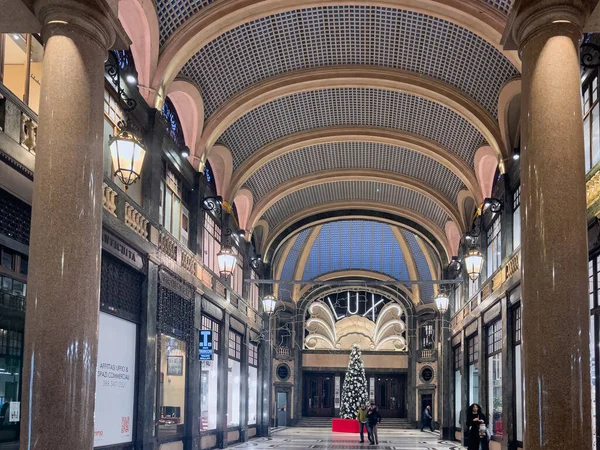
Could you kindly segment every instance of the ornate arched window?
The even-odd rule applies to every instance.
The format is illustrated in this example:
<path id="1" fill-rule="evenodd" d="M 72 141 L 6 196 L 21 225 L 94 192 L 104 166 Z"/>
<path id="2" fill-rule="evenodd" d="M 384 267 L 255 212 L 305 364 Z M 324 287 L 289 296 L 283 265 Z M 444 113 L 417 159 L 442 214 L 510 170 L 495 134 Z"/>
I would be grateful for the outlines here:
<path id="1" fill-rule="evenodd" d="M 204 176 L 213 194 L 216 195 L 217 193 L 216 185 L 213 172 L 210 163 L 206 161 L 204 169 Z"/>
<path id="2" fill-rule="evenodd" d="M 174 105 L 168 97 L 163 106 L 162 110 L 162 114 L 168 125 L 166 130 L 173 140 L 177 146 L 181 147 L 185 146 L 185 141 L 180 121 Z"/>

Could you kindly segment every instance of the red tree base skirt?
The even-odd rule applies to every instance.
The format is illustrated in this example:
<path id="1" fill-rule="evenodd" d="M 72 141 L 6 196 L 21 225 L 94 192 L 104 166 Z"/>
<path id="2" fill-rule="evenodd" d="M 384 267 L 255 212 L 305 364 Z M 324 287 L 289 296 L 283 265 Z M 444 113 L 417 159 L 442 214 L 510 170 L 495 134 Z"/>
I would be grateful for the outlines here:
<path id="1" fill-rule="evenodd" d="M 332 418 L 332 432 L 355 433 L 359 433 L 359 424 L 358 420 L 354 419 L 340 419 Z"/>

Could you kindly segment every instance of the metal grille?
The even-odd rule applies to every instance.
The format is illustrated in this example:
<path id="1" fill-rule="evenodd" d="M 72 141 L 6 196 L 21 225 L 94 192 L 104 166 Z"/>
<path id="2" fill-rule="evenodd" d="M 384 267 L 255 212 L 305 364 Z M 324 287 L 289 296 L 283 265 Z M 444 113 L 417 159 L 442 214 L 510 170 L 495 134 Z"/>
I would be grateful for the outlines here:
<path id="1" fill-rule="evenodd" d="M 490 356 L 497 353 L 501 351 L 502 347 L 502 320 L 498 320 L 488 326 L 487 331 L 487 355 Z"/>
<path id="2" fill-rule="evenodd" d="M 498 93 L 506 80 L 519 73 L 494 46 L 475 34 L 448 21 L 416 12 L 372 6 L 345 5 L 300 9 L 261 18 L 241 25 L 223 34 L 200 50 L 183 68 L 183 74 L 194 80 L 201 89 L 207 117 L 229 98 L 259 81 L 275 75 L 301 69 L 337 65 L 365 65 L 396 68 L 430 76 L 453 85 L 478 101 L 492 114 L 496 115 Z"/>
<path id="3" fill-rule="evenodd" d="M 479 351 L 478 336 L 475 336 L 467 340 L 468 356 L 468 360 L 469 366 L 478 362 L 479 355 Z"/>
<path id="4" fill-rule="evenodd" d="M 0 188 L 0 233 L 25 245 L 29 246 L 31 216 L 31 206 L 8 193 L 8 192 Z"/>
<path id="5" fill-rule="evenodd" d="M 294 133 L 324 127 L 351 125 L 376 126 L 406 131 L 432 139 L 459 156 L 472 166 L 475 152 L 484 142 L 483 136 L 468 122 L 453 111 L 437 103 L 404 93 L 374 89 L 337 88 L 294 94 L 260 106 L 246 114 L 229 127 L 219 139 L 233 153 L 234 169 L 256 151 L 268 143 Z"/>
<path id="6" fill-rule="evenodd" d="M 193 298 L 184 298 L 162 284 L 158 285 L 158 329 L 162 332 L 182 340 L 186 343 L 187 352 L 189 357 L 194 356 L 193 346 L 188 344 L 193 343 L 194 333 L 194 324 L 195 304 Z"/>
<path id="7" fill-rule="evenodd" d="M 259 200 L 288 179 L 323 170 L 354 168 L 376 169 L 400 173 L 419 179 L 436 188 L 448 197 L 451 201 L 455 202 L 459 191 L 465 187 L 460 179 L 446 167 L 429 157 L 402 147 L 366 142 L 337 142 L 306 147 L 284 155 L 268 163 L 251 176 L 246 183 L 248 188 L 252 191 L 254 198 Z"/>
<path id="8" fill-rule="evenodd" d="M 155 4 L 158 17 L 160 37 L 160 45 L 163 46 L 167 40 L 177 29 L 180 26 L 193 15 L 213 2 L 213 0 L 155 0 Z"/>
<path id="9" fill-rule="evenodd" d="M 101 309 L 115 313 L 125 313 L 131 320 L 139 321 L 141 313 L 142 297 L 142 286 L 144 279 L 144 275 L 107 253 L 103 251 L 101 266 L 101 278 L 100 301 Z"/>
<path id="10" fill-rule="evenodd" d="M 454 370 L 457 371 L 461 370 L 462 365 L 463 361 L 462 348 L 459 346 L 454 349 Z"/>
<path id="11" fill-rule="evenodd" d="M 399 206 L 419 212 L 443 229 L 449 219 L 446 213 L 435 203 L 427 197 L 411 190 L 383 183 L 364 181 L 341 181 L 312 186 L 302 189 L 284 197 L 273 205 L 264 215 L 271 226 L 280 223 L 295 213 L 309 207 L 337 201 L 349 201 L 356 200 L 381 202 Z"/>

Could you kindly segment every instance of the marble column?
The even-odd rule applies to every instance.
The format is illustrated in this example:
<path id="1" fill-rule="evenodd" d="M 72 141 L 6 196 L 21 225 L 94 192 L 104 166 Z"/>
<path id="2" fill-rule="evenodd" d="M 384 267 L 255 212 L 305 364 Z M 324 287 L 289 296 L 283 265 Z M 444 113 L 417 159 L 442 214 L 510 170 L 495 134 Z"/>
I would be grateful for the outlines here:
<path id="1" fill-rule="evenodd" d="M 94 406 L 97 356 L 102 212 L 103 152 L 103 105 L 104 63 L 108 50 L 115 41 L 119 26 L 114 13 L 109 18 L 107 10 L 101 12 L 94 2 L 36 0 L 34 4 L 36 14 L 42 23 L 45 49 L 40 100 L 39 128 L 32 213 L 22 392 L 21 449 L 89 449 L 93 447 L 94 431 Z"/>
<path id="2" fill-rule="evenodd" d="M 525 416 L 524 447 L 529 450 L 562 450 L 566 448 L 591 449 L 589 323 L 585 179 L 579 53 L 582 25 L 591 2 L 527 1 L 521 3 L 512 33 L 519 45 L 522 59 L 522 120 L 521 198 L 523 239 L 522 246 L 522 283 L 523 303 L 522 316 L 523 362 L 525 382 Z"/>

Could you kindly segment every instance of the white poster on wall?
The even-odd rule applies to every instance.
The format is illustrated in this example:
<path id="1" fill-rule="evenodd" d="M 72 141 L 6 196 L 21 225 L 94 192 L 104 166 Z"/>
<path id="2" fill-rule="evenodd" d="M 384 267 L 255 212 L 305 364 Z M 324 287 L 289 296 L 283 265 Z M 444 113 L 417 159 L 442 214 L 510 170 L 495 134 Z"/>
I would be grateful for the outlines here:
<path id="1" fill-rule="evenodd" d="M 133 438 L 133 423 L 135 380 L 136 341 L 137 329 L 135 324 L 104 313 L 100 313 L 98 356 L 94 419 L 94 447 L 131 442 Z"/>

